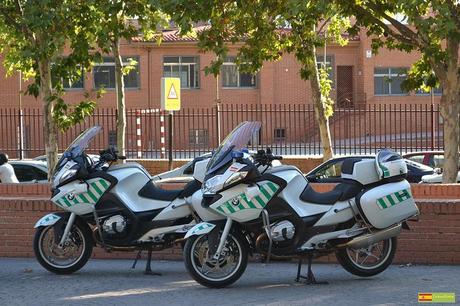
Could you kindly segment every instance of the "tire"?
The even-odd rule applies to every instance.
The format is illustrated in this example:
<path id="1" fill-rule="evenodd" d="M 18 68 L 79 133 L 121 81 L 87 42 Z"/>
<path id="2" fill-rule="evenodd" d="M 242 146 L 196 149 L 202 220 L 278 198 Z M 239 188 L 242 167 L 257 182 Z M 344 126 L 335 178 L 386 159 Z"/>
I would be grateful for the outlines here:
<path id="1" fill-rule="evenodd" d="M 211 288 L 222 288 L 231 285 L 239 279 L 247 267 L 248 257 L 248 244 L 245 238 L 239 233 L 229 233 L 226 246 L 227 247 L 229 242 L 234 246 L 229 248 L 235 249 L 239 255 L 235 268 L 227 275 L 221 278 L 213 278 L 204 276 L 200 270 L 196 261 L 198 259 L 194 256 L 199 244 L 207 242 L 207 235 L 193 236 L 186 241 L 184 252 L 185 264 L 186 268 L 191 275 L 193 279 L 202 285 Z M 214 264 L 207 261 L 204 263 L 209 267 Z M 228 256 L 220 262 L 227 262 Z"/>
<path id="2" fill-rule="evenodd" d="M 373 266 L 365 267 L 356 263 L 349 254 L 352 249 L 348 248 L 346 249 L 342 249 L 336 252 L 336 257 L 338 261 L 342 266 L 345 270 L 352 274 L 362 277 L 370 277 L 378 274 L 384 271 L 392 262 L 394 258 L 397 247 L 397 237 L 393 237 L 378 243 L 384 243 L 383 259 L 374 265 Z"/>
<path id="3" fill-rule="evenodd" d="M 82 268 L 87 262 L 92 254 L 93 242 L 92 234 L 87 224 L 81 221 L 76 220 L 69 234 L 73 245 L 79 244 L 83 245 L 76 260 L 66 265 L 61 265 L 54 263 L 46 256 L 47 250 L 45 250 L 44 245 L 47 235 L 53 235 L 53 239 L 49 246 L 56 249 L 52 249 L 59 251 L 66 250 L 56 246 L 56 242 L 54 242 L 54 234 L 50 232 L 53 228 L 53 226 L 41 227 L 37 228 L 34 238 L 34 253 L 39 263 L 46 269 L 51 272 L 58 274 L 70 274 L 75 272 Z"/>

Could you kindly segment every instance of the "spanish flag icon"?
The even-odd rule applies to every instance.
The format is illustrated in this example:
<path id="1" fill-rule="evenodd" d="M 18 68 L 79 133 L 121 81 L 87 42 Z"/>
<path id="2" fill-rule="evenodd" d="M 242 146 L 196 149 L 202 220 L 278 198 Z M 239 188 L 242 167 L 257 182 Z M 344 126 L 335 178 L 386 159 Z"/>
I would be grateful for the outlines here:
<path id="1" fill-rule="evenodd" d="M 433 297 L 432 293 L 418 293 L 418 302 L 431 302 L 433 301 Z"/>

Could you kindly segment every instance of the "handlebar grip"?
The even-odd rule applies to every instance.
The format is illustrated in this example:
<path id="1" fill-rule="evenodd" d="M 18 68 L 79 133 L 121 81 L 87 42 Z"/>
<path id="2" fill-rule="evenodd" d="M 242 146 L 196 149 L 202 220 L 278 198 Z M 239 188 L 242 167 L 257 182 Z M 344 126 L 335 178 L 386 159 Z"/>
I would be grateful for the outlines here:
<path id="1" fill-rule="evenodd" d="M 274 156 L 273 159 L 276 160 L 281 160 L 284 158 L 281 156 Z"/>
<path id="2" fill-rule="evenodd" d="M 118 159 L 121 160 L 126 160 L 127 159 L 126 156 L 118 156 Z"/>

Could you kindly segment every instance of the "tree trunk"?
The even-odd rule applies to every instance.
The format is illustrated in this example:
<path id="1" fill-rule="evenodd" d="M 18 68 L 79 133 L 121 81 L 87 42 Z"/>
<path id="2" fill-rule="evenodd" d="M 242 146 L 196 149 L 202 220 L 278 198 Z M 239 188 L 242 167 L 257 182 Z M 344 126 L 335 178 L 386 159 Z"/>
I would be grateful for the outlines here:
<path id="1" fill-rule="evenodd" d="M 52 94 L 52 85 L 50 65 L 50 61 L 47 59 L 41 59 L 38 64 L 39 65 L 40 81 L 40 91 L 43 104 L 43 110 L 44 122 L 43 131 L 45 143 L 45 150 L 47 158 L 48 170 L 48 180 L 50 180 L 52 172 L 57 162 L 58 145 L 57 141 L 58 135 L 58 128 L 53 116 L 54 110 L 54 102 L 51 98 Z"/>
<path id="2" fill-rule="evenodd" d="M 460 105 L 460 80 L 458 66 L 458 59 L 459 43 L 455 40 L 448 40 L 446 47 L 448 54 L 448 64 L 445 73 L 445 79 L 441 79 L 441 84 L 443 88 L 443 94 L 441 98 L 441 106 L 440 108 L 441 114 L 444 120 L 443 124 L 444 132 L 444 161 L 442 183 L 456 183 L 459 164 L 459 145 L 460 127 L 459 123 Z"/>
<path id="3" fill-rule="evenodd" d="M 120 155 L 126 156 L 125 140 L 126 128 L 126 107 L 125 102 L 124 81 L 122 69 L 123 69 L 122 60 L 120 53 L 120 46 L 119 41 L 120 40 L 116 39 L 112 46 L 112 50 L 115 60 L 115 79 L 116 83 L 117 105 L 117 148 Z"/>
<path id="4" fill-rule="evenodd" d="M 320 140 L 323 148 L 323 159 L 324 161 L 328 160 L 333 157 L 333 152 L 330 131 L 329 124 L 329 120 L 326 115 L 324 102 L 324 98 L 321 93 L 320 88 L 320 84 L 316 58 L 316 48 L 312 46 L 311 56 L 306 60 L 305 67 L 310 73 L 309 79 L 312 93 L 311 95 L 314 107 L 315 113 L 315 117 L 319 127 L 320 136 Z"/>

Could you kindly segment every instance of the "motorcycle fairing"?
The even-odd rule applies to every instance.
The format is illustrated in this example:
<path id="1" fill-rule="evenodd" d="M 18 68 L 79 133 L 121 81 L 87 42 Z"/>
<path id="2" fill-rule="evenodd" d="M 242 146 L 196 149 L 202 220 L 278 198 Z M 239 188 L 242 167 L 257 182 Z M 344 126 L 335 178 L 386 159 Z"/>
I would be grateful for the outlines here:
<path id="1" fill-rule="evenodd" d="M 202 222 L 197 224 L 188 231 L 184 238 L 186 239 L 194 235 L 201 235 L 206 234 L 210 232 L 214 229 L 216 225 L 211 223 L 206 222 Z"/>
<path id="2" fill-rule="evenodd" d="M 34 226 L 34 228 L 36 228 L 44 226 L 49 226 L 53 225 L 61 219 L 61 217 L 56 214 L 52 213 L 51 213 L 44 216 L 40 219 L 38 220 Z"/>
<path id="3" fill-rule="evenodd" d="M 88 180 L 84 183 L 77 181 L 64 185 L 59 188 L 59 193 L 54 196 L 51 200 L 60 207 L 68 211 L 77 213 L 79 215 L 89 213 L 93 211 L 96 204 L 103 195 L 106 190 L 110 188 L 111 184 L 110 182 L 102 178 L 95 178 Z"/>

